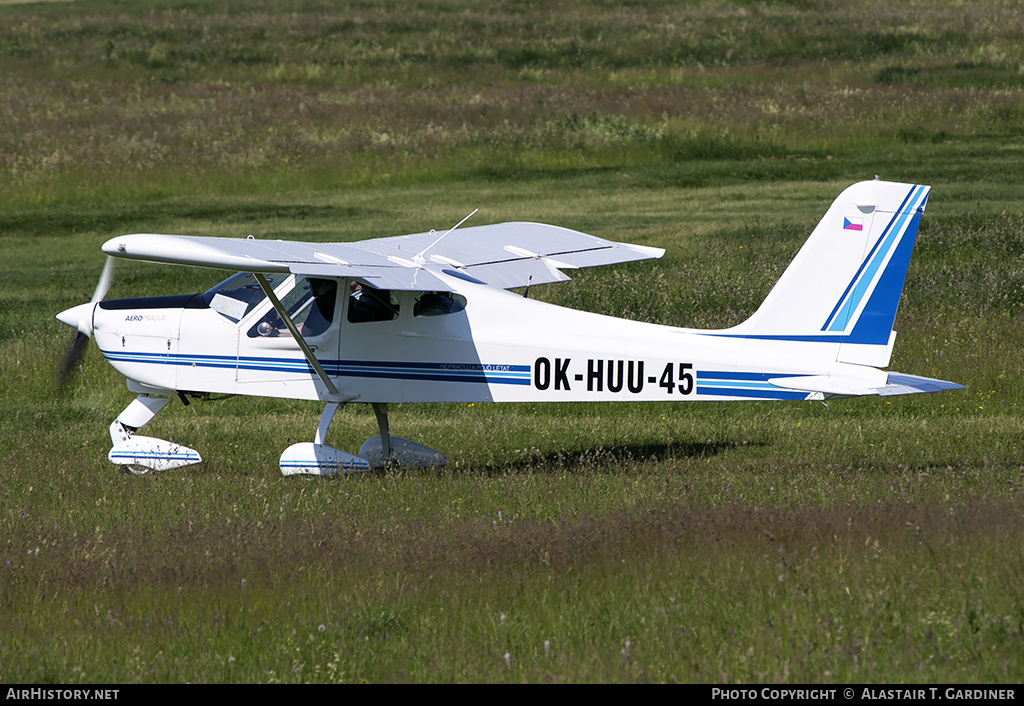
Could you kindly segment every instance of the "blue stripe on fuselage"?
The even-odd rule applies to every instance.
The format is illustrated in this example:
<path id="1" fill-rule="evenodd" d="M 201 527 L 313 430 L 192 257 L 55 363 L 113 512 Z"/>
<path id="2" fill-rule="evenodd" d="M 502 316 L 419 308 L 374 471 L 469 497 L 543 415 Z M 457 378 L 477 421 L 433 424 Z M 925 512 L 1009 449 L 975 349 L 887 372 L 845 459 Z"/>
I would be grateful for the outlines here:
<path id="1" fill-rule="evenodd" d="M 531 385 L 531 367 L 526 365 L 467 363 L 403 362 L 342 360 L 319 360 L 328 375 L 335 377 L 366 377 L 370 378 L 522 385 Z M 265 357 L 241 357 L 193 354 L 100 351 L 110 361 L 162 365 L 227 369 L 235 368 L 243 370 L 281 373 L 314 374 L 308 362 L 303 358 Z"/>

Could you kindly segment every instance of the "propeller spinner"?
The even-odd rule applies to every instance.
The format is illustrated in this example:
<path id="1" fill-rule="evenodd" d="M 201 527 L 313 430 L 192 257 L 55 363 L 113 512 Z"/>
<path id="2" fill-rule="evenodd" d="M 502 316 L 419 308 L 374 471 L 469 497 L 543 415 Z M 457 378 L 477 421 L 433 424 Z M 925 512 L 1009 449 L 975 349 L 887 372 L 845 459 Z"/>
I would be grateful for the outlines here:
<path id="1" fill-rule="evenodd" d="M 66 388 L 71 378 L 73 372 L 84 352 L 93 331 L 93 312 L 97 304 L 105 297 L 112 283 L 115 266 L 115 259 L 108 256 L 98 283 L 90 302 L 73 307 L 58 314 L 56 318 L 62 322 L 76 329 L 76 333 L 61 363 L 59 370 L 59 383 L 62 388 Z"/>

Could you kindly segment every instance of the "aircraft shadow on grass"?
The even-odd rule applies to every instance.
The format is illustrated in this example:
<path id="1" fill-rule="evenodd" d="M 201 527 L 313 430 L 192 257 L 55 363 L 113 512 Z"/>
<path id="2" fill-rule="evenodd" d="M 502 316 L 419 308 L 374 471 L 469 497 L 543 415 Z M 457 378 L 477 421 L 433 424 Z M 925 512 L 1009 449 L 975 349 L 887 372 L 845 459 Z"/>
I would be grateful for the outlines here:
<path id="1" fill-rule="evenodd" d="M 739 443 L 726 441 L 674 441 L 662 442 L 604 445 L 597 447 L 577 450 L 540 452 L 532 450 L 513 450 L 493 462 L 477 463 L 477 469 L 485 473 L 498 475 L 510 472 L 539 472 L 548 473 L 571 472 L 629 472 L 637 466 L 647 463 L 663 463 L 678 460 L 711 457 L 738 447 Z M 766 444 L 745 442 L 744 447 L 760 447 Z"/>

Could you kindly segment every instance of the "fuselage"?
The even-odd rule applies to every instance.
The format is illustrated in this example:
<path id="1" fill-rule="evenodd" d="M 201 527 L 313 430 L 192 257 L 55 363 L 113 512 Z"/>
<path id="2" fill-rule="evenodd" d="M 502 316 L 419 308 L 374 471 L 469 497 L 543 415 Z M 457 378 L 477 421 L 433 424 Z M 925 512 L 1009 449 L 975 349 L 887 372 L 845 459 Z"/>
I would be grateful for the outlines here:
<path id="1" fill-rule="evenodd" d="M 220 305 L 209 295 L 106 301 L 94 307 L 92 323 L 97 344 L 111 365 L 141 389 L 384 403 L 417 402 L 805 399 L 809 393 L 773 386 L 770 379 L 843 373 L 861 375 L 882 374 L 874 369 L 836 363 L 836 345 L 753 340 L 729 332 L 677 328 L 614 318 L 555 306 L 484 285 L 449 277 L 450 288 L 464 303 L 461 309 L 440 315 L 418 315 L 420 292 L 392 292 L 395 312 L 390 320 L 353 320 L 357 304 L 346 286 L 337 287 L 330 324 L 325 330 L 303 336 L 338 391 L 334 398 L 314 373 L 293 337 L 276 329 L 265 335 L 274 311 L 267 297 L 255 297 L 245 312 Z M 275 284 L 277 295 L 284 300 L 302 281 L 286 275 Z"/>

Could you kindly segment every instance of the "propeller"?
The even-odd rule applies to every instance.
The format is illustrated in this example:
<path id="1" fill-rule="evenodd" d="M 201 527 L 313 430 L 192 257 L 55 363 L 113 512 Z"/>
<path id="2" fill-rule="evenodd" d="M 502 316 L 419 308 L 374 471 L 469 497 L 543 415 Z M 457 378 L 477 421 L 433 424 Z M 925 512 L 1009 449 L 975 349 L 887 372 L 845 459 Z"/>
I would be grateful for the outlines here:
<path id="1" fill-rule="evenodd" d="M 66 388 L 79 361 L 83 355 L 93 330 L 92 324 L 94 307 L 106 296 L 112 283 L 115 266 L 115 259 L 108 256 L 93 296 L 89 303 L 76 306 L 64 311 L 57 315 L 58 320 L 77 329 L 74 337 L 60 365 L 58 373 L 60 388 Z"/>

